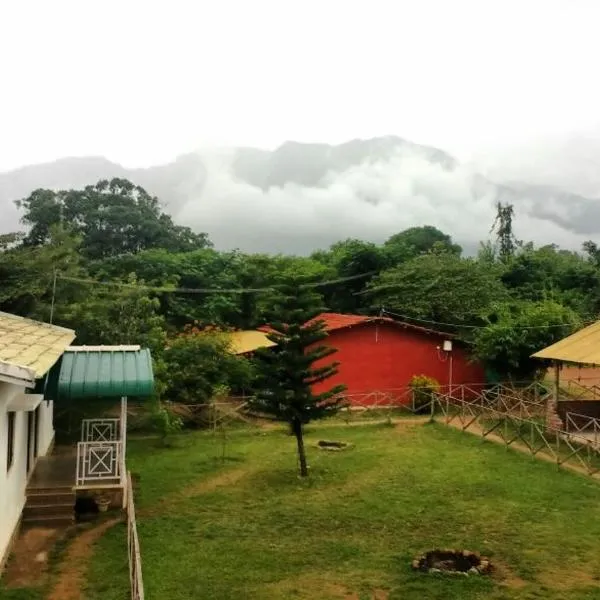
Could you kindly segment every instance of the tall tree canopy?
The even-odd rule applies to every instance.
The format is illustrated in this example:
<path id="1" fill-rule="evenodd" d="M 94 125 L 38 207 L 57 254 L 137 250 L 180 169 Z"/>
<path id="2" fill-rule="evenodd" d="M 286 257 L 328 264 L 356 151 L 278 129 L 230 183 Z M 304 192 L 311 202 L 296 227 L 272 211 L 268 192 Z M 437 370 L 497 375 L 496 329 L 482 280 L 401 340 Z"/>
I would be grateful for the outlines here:
<path id="1" fill-rule="evenodd" d="M 400 315 L 436 322 L 463 325 L 472 325 L 479 322 L 483 315 L 493 303 L 508 298 L 507 292 L 499 279 L 497 270 L 473 259 L 461 258 L 455 254 L 442 252 L 421 255 L 394 268 L 386 270 L 373 280 L 368 291 L 373 309 L 385 308 Z"/>
<path id="2" fill-rule="evenodd" d="M 174 224 L 170 216 L 161 212 L 158 199 L 149 195 L 144 189 L 124 179 L 102 180 L 81 190 L 67 190 L 57 191 L 38 189 L 27 198 L 16 201 L 17 206 L 25 211 L 21 221 L 30 228 L 24 240 L 26 245 L 40 245 L 49 241 L 51 226 L 63 225 L 82 238 L 81 250 L 89 259 L 100 259 L 125 253 L 133 253 L 150 248 L 162 248 L 172 251 L 185 251 L 206 247 L 209 243 L 207 235 L 194 233 L 191 229 Z"/>
<path id="3" fill-rule="evenodd" d="M 390 237 L 385 243 L 383 247 L 389 266 L 395 266 L 405 261 L 427 253 L 436 248 L 451 254 L 460 256 L 462 249 L 459 245 L 454 243 L 449 235 L 432 226 L 427 225 L 409 228 Z"/>

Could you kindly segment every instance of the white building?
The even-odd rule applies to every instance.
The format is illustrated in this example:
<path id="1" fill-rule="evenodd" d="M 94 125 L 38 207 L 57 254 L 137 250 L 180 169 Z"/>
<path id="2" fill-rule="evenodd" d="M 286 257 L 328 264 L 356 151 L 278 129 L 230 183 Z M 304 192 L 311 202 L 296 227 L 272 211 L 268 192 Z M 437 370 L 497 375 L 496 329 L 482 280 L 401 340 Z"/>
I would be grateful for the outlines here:
<path id="1" fill-rule="evenodd" d="M 26 500 L 27 485 L 39 458 L 44 456 L 51 450 L 54 439 L 53 416 L 53 399 L 44 399 L 44 395 L 35 393 L 36 386 L 43 391 L 44 378 L 75 338 L 74 331 L 0 312 L 0 570 L 7 557 L 13 539 L 17 532 Z"/>

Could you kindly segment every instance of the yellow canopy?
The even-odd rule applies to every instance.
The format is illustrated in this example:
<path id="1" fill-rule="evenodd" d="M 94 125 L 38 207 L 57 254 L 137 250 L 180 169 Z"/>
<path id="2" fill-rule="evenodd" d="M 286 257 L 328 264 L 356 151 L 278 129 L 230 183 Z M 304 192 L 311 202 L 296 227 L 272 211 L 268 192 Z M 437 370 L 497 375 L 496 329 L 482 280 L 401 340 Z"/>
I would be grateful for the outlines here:
<path id="1" fill-rule="evenodd" d="M 592 365 L 600 365 L 600 321 L 596 322 L 532 355 L 532 357 L 542 359 L 549 359 L 563 362 Z"/>
<path id="2" fill-rule="evenodd" d="M 266 348 L 275 346 L 276 344 L 267 338 L 266 334 L 260 331 L 252 330 L 247 330 L 245 331 L 239 331 L 228 333 L 230 339 L 232 352 L 239 355 L 249 353 L 261 348 Z"/>

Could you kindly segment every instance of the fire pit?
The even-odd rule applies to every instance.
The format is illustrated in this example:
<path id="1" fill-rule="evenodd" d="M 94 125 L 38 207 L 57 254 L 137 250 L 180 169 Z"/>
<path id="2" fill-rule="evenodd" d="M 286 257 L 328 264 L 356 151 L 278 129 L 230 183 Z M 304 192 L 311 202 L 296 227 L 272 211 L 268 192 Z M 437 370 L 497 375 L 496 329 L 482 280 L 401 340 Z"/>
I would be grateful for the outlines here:
<path id="1" fill-rule="evenodd" d="M 443 573 L 455 575 L 485 575 L 491 572 L 492 566 L 488 558 L 480 556 L 478 553 L 465 550 L 443 549 L 444 550 L 437 549 L 425 553 L 414 559 L 411 566 L 415 570 L 430 573 Z"/>
<path id="2" fill-rule="evenodd" d="M 317 447 L 322 450 L 337 451 L 344 450 L 349 448 L 352 446 L 349 442 L 334 441 L 318 440 Z"/>

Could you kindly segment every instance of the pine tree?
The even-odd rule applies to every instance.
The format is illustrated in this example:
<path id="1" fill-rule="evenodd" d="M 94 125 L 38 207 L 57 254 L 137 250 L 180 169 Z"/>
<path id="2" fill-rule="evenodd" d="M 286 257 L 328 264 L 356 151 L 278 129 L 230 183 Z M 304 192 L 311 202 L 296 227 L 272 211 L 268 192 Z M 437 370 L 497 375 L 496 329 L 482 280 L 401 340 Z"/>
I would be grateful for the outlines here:
<path id="1" fill-rule="evenodd" d="M 296 439 L 301 477 L 308 475 L 303 435 L 305 423 L 335 414 L 343 401 L 340 395 L 347 387 L 338 384 L 327 391 L 317 394 L 313 392 L 312 386 L 326 380 L 337 373 L 338 362 L 324 363 L 324 359 L 334 354 L 338 350 L 317 343 L 328 337 L 324 321 L 315 319 L 323 310 L 320 295 L 309 287 L 297 286 L 286 286 L 274 300 L 273 319 L 270 324 L 271 331 L 267 336 L 277 347 L 257 350 L 256 355 L 259 377 L 259 390 L 249 405 L 254 411 L 288 423 Z"/>

